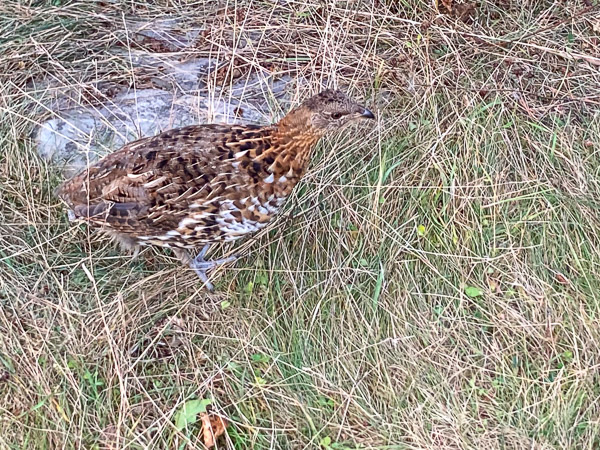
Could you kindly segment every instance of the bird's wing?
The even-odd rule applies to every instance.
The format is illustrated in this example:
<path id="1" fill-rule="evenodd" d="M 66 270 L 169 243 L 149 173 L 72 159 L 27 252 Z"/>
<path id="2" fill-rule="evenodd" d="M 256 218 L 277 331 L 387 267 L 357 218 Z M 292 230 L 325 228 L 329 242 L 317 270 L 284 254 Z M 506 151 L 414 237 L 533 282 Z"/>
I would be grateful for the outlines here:
<path id="1" fill-rule="evenodd" d="M 227 177 L 223 175 L 227 168 L 227 161 L 231 159 L 231 151 L 225 143 L 235 139 L 235 135 L 243 128 L 226 125 L 200 125 L 171 130 L 150 138 L 145 138 L 128 144 L 119 150 L 107 156 L 62 185 L 57 192 L 58 196 L 65 201 L 74 213 L 76 218 L 106 226 L 118 231 L 144 233 L 144 229 L 161 230 L 174 229 L 187 212 L 190 204 L 203 202 L 226 188 Z"/>

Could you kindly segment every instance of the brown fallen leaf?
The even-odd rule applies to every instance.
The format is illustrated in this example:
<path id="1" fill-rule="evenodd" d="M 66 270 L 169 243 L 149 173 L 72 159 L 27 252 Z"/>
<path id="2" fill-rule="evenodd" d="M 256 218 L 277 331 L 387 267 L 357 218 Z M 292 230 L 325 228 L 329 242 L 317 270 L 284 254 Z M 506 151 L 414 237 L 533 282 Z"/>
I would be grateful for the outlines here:
<path id="1" fill-rule="evenodd" d="M 555 275 L 555 280 L 560 284 L 565 285 L 569 284 L 569 282 L 567 278 L 562 274 L 560 272 L 556 272 Z"/>
<path id="2" fill-rule="evenodd" d="M 466 23 L 470 22 L 476 17 L 477 7 L 476 3 L 472 2 L 465 2 L 467 3 L 457 4 L 453 12 L 455 17 Z"/>
<path id="3" fill-rule="evenodd" d="M 228 425 L 227 420 L 219 416 L 213 415 L 214 414 L 201 413 L 202 429 L 204 445 L 208 448 L 214 447 L 217 439 L 222 435 L 223 435 Z"/>
<path id="4" fill-rule="evenodd" d="M 218 86 L 224 86 L 233 81 L 241 77 L 248 72 L 250 67 L 240 57 L 234 57 L 232 61 L 227 61 L 215 70 L 210 72 L 207 76 L 209 78 L 207 82 L 213 81 Z"/>
<path id="5" fill-rule="evenodd" d="M 442 5 L 450 12 L 452 12 L 452 0 L 441 0 Z"/>
<path id="6" fill-rule="evenodd" d="M 458 2 L 454 0 L 439 0 L 438 7 L 440 13 L 454 17 L 466 23 L 470 22 L 476 17 L 477 7 L 477 3 L 472 1 Z"/>
<path id="7" fill-rule="evenodd" d="M 489 280 L 488 278 L 488 287 L 490 288 L 491 292 L 498 294 L 502 294 L 502 291 L 498 282 L 498 281 L 495 280 L 490 278 Z"/>
<path id="8" fill-rule="evenodd" d="M 244 113 L 244 109 L 242 107 L 238 106 L 233 111 L 235 116 L 238 117 L 243 117 Z"/>
<path id="9" fill-rule="evenodd" d="M 161 319 L 154 323 L 146 334 L 146 336 L 130 349 L 130 356 L 137 357 L 143 356 L 149 359 L 161 359 L 171 357 L 177 352 L 182 350 L 184 345 L 187 341 L 187 337 L 184 332 L 185 328 L 185 321 L 179 317 L 173 316 L 169 316 Z"/>

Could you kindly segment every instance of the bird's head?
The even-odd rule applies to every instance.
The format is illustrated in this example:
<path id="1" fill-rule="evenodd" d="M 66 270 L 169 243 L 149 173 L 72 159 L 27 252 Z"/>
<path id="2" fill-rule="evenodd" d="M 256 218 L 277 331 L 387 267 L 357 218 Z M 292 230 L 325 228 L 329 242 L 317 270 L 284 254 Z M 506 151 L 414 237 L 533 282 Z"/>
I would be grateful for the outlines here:
<path id="1" fill-rule="evenodd" d="M 347 125 L 353 122 L 368 119 L 374 119 L 375 117 L 372 112 L 354 101 L 341 91 L 333 90 L 325 90 L 307 100 L 303 105 L 307 107 L 311 114 L 311 123 L 317 130 L 321 130 L 325 133 L 342 129 Z"/>
<path id="2" fill-rule="evenodd" d="M 289 114 L 289 118 L 294 120 L 299 126 L 303 122 L 304 127 L 311 129 L 315 132 L 320 135 L 339 130 L 352 123 L 366 119 L 374 119 L 375 117 L 372 112 L 354 101 L 341 91 L 333 90 L 324 90 L 318 94 L 304 101 L 296 110 Z"/>

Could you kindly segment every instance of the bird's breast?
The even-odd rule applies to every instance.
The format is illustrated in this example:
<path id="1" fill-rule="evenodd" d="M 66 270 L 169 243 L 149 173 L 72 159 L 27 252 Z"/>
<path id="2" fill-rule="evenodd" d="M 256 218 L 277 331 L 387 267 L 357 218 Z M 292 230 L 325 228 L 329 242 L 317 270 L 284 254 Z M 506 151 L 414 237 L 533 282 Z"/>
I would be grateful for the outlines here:
<path id="1" fill-rule="evenodd" d="M 285 202 L 287 197 L 277 196 L 273 194 L 267 195 L 261 193 L 241 196 L 232 195 L 227 198 L 216 198 L 208 204 L 188 209 L 187 213 L 179 221 L 177 227 L 160 234 L 138 236 L 138 240 L 141 245 L 154 245 L 166 247 L 174 247 L 193 248 L 208 242 L 233 241 L 260 230 L 266 226 L 278 213 Z"/>
<path id="2" fill-rule="evenodd" d="M 278 213 L 285 202 L 286 197 L 279 197 L 272 194 L 267 196 L 261 195 L 248 195 L 235 200 L 227 200 L 221 203 L 219 216 L 216 219 L 216 223 L 223 234 L 223 240 L 228 241 L 236 240 L 247 234 L 258 231 L 266 226 Z"/>

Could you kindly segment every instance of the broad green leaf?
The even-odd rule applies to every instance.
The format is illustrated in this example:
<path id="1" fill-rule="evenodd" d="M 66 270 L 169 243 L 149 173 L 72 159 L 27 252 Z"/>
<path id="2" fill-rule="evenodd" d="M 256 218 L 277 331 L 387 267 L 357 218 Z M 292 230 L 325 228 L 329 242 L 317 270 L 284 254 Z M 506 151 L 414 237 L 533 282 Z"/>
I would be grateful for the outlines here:
<path id="1" fill-rule="evenodd" d="M 257 353 L 251 355 L 251 360 L 254 362 L 264 363 L 269 361 L 269 356 L 264 354 Z"/>
<path id="2" fill-rule="evenodd" d="M 320 442 L 321 447 L 328 448 L 330 448 L 332 441 L 331 437 L 329 436 L 325 436 L 327 437 L 322 438 Z"/>
<path id="3" fill-rule="evenodd" d="M 483 295 L 483 291 L 480 288 L 472 286 L 467 286 L 465 289 L 465 293 L 468 297 L 473 298 L 475 298 Z"/>
<path id="4" fill-rule="evenodd" d="M 197 415 L 206 411 L 207 406 L 213 402 L 209 399 L 194 399 L 186 402 L 176 414 L 175 419 L 175 427 L 180 431 L 187 427 L 196 423 L 197 421 Z"/>

